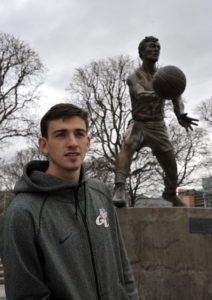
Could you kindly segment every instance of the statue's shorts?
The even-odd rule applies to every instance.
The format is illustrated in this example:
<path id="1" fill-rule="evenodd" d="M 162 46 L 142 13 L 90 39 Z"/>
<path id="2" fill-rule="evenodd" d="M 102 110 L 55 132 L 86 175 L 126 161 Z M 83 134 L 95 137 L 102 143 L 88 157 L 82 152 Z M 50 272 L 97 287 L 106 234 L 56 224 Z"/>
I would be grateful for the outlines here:
<path id="1" fill-rule="evenodd" d="M 166 126 L 164 121 L 145 121 L 147 122 L 139 121 L 131 121 L 128 128 L 125 133 L 124 136 L 124 144 L 131 148 L 132 150 L 139 151 L 142 147 L 147 147 L 151 148 L 154 155 L 169 151 L 173 149 L 171 142 L 170 143 L 169 138 Z"/>

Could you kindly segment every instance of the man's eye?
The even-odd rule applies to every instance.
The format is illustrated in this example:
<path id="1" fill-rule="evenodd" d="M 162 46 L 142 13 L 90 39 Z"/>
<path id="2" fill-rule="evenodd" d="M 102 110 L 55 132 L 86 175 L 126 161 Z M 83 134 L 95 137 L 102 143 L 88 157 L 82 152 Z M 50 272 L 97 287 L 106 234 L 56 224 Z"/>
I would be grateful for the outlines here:
<path id="1" fill-rule="evenodd" d="M 83 132 L 78 132 L 77 131 L 76 136 L 84 137 L 85 135 L 85 133 Z"/>
<path id="2" fill-rule="evenodd" d="M 55 136 L 57 137 L 64 137 L 65 135 L 65 133 L 60 133 Z"/>

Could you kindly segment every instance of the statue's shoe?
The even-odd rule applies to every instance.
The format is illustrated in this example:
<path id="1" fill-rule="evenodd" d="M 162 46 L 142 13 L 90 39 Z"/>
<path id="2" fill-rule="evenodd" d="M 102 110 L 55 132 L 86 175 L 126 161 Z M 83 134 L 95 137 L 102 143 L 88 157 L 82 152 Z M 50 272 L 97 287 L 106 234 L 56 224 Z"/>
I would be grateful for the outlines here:
<path id="1" fill-rule="evenodd" d="M 125 207 L 126 205 L 126 201 L 125 197 L 126 199 L 125 190 L 125 185 L 123 184 L 118 184 L 115 186 L 113 198 L 113 202 L 115 206 L 120 208 L 121 207 Z"/>

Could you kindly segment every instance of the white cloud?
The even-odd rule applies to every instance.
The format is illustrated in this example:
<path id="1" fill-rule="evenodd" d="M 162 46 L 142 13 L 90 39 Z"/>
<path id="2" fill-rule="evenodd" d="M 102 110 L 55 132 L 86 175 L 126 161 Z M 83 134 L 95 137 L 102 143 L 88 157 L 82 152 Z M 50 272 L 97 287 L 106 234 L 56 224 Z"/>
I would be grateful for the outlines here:
<path id="1" fill-rule="evenodd" d="M 200 101 L 211 96 L 212 77 L 211 73 L 212 65 L 211 54 L 212 42 L 211 38 L 212 34 L 211 24 L 212 12 L 212 2 L 208 0 L 194 0 L 190 1 L 178 0 L 144 1 L 136 0 L 129 1 L 119 0 L 110 0 L 106 1 L 96 0 L 33 0 L 1 0 L 0 7 L 0 25 L 1 31 L 11 33 L 27 42 L 39 53 L 42 60 L 48 69 L 46 81 L 46 91 L 51 90 L 51 102 L 55 93 L 55 98 L 64 97 L 64 91 L 71 79 L 71 75 L 75 68 L 88 63 L 93 60 L 121 54 L 128 54 L 137 59 L 137 45 L 145 35 L 156 35 L 160 40 L 162 48 L 160 60 L 160 64 L 173 64 L 179 66 L 186 73 L 188 84 L 185 94 L 186 98 L 191 99 L 190 108 Z"/>

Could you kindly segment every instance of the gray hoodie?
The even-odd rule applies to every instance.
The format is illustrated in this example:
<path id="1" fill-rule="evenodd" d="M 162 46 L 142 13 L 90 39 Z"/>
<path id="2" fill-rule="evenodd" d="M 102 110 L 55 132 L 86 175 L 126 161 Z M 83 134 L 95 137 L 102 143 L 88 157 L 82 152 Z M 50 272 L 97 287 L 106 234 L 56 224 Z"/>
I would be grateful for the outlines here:
<path id="1" fill-rule="evenodd" d="M 105 185 L 96 180 L 86 179 L 82 167 L 80 183 L 76 185 L 45 173 L 49 162 L 33 161 L 26 166 L 22 177 L 15 187 L 16 196 L 5 213 L 4 230 L 4 244 L 3 261 L 5 273 L 5 285 L 7 300 L 95 300 L 135 300 L 139 299 L 121 235 L 116 213 L 112 203 L 110 193 Z"/>

